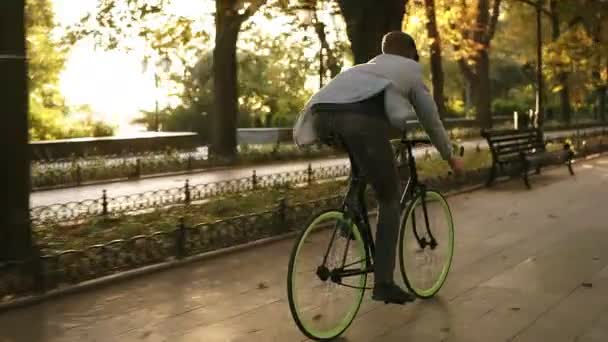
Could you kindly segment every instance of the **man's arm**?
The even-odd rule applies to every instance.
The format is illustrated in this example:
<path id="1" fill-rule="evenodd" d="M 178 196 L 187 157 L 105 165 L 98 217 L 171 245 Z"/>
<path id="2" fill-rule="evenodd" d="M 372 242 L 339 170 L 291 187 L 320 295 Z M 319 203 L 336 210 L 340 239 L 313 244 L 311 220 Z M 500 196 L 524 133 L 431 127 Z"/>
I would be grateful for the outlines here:
<path id="1" fill-rule="evenodd" d="M 421 77 L 417 77 L 413 86 L 408 95 L 410 102 L 413 106 L 419 121 L 425 130 L 433 144 L 439 152 L 441 156 L 444 160 L 450 160 L 452 157 L 452 145 L 438 113 L 437 107 L 433 99 L 428 90 L 422 81 Z"/>

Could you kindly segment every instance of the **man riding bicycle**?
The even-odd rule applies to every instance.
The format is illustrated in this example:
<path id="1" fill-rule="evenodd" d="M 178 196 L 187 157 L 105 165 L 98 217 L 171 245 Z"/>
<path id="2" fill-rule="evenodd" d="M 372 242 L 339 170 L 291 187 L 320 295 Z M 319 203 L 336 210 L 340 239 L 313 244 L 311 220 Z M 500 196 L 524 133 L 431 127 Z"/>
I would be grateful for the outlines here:
<path id="1" fill-rule="evenodd" d="M 373 300 L 401 304 L 415 300 L 413 296 L 396 285 L 393 278 L 400 217 L 399 198 L 399 178 L 393 156 L 389 135 L 390 125 L 404 131 L 406 119 L 413 119 L 412 106 L 418 119 L 441 156 L 457 174 L 463 170 L 462 160 L 452 155 L 451 143 L 439 116 L 436 105 L 424 83 L 416 45 L 412 37 L 400 31 L 386 33 L 382 41 L 382 53 L 364 64 L 357 65 L 340 73 L 309 100 L 294 126 L 294 141 L 299 146 L 321 143 L 330 143 L 329 138 L 337 136 L 348 151 L 359 173 L 372 187 L 377 197 L 379 208 L 376 238 L 375 284 L 372 296 Z"/>

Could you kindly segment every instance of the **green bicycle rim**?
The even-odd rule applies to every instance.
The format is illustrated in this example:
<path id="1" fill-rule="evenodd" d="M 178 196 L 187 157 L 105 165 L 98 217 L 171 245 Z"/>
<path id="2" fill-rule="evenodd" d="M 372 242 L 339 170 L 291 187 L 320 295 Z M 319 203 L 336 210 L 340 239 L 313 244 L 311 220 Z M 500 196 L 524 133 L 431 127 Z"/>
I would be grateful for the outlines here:
<path id="1" fill-rule="evenodd" d="M 334 328 L 324 331 L 318 330 L 312 327 L 299 317 L 300 312 L 297 301 L 293 296 L 296 290 L 296 285 L 294 280 L 297 264 L 296 260 L 299 254 L 300 250 L 309 234 L 314 230 L 313 228 L 321 222 L 327 220 L 338 220 L 343 221 L 344 214 L 339 211 L 332 210 L 318 215 L 307 227 L 300 235 L 294 248 L 291 254 L 288 272 L 288 299 L 292 315 L 297 324 L 300 329 L 307 337 L 318 340 L 327 340 L 335 338 L 344 332 L 350 325 L 354 319 L 360 307 L 364 294 L 367 275 L 363 273 L 360 277 L 359 284 L 360 289 L 352 289 L 359 292 L 357 299 L 353 301 L 353 305 L 343 319 Z M 365 268 L 366 252 L 358 227 L 352 222 L 352 230 L 360 256 L 362 257 L 361 266 Z"/>
<path id="2" fill-rule="evenodd" d="M 436 191 L 431 190 L 427 190 L 425 194 L 426 198 L 431 200 L 440 202 L 443 209 L 443 212 L 447 219 L 449 233 L 448 234 L 448 257 L 437 280 L 434 285 L 427 289 L 422 289 L 418 288 L 411 283 L 407 276 L 407 271 L 405 266 L 404 245 L 405 235 L 408 223 L 414 213 L 415 208 L 419 205 L 422 199 L 422 196 L 417 196 L 413 202 L 408 207 L 406 216 L 402 224 L 400 244 L 399 250 L 400 256 L 400 267 L 404 281 L 409 290 L 411 291 L 419 297 L 425 299 L 433 297 L 441 288 L 445 282 L 451 266 L 454 250 L 454 226 L 450 208 L 444 197 Z"/>

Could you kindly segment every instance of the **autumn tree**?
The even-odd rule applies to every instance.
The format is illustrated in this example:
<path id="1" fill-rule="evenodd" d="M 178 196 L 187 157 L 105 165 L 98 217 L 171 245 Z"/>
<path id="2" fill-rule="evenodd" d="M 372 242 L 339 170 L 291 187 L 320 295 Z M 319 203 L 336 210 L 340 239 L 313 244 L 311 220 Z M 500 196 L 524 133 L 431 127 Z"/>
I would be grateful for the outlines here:
<path id="1" fill-rule="evenodd" d="M 438 108 L 439 113 L 443 117 L 446 112 L 444 90 L 444 75 L 442 57 L 442 50 L 441 39 L 437 21 L 435 0 L 424 0 L 426 18 L 427 18 L 426 26 L 427 30 L 427 34 L 430 41 L 430 61 L 432 80 L 433 96 Z"/>
<path id="2" fill-rule="evenodd" d="M 598 111 L 601 115 L 605 115 L 606 109 L 606 85 L 608 81 L 608 28 L 605 22 L 608 15 L 608 3 L 588 0 L 565 0 L 557 2 L 550 2 L 549 15 L 557 16 L 559 21 L 552 20 L 552 24 L 555 28 L 552 42 L 545 50 L 546 60 L 546 77 L 559 80 L 561 84 L 575 83 L 576 87 L 568 88 L 566 94 L 561 88 L 562 108 L 566 100 L 570 105 L 571 95 L 579 108 L 588 102 L 588 98 L 585 94 L 591 92 L 596 94 Z M 554 34 L 559 29 L 559 35 Z"/>
<path id="3" fill-rule="evenodd" d="M 479 0 L 471 1 L 463 0 L 450 6 L 450 10 L 460 12 L 460 16 L 454 18 L 450 25 L 452 30 L 452 41 L 459 66 L 471 90 L 474 104 L 479 125 L 483 128 L 491 127 L 492 123 L 491 105 L 490 54 L 491 42 L 495 34 L 501 7 L 501 0 Z"/>

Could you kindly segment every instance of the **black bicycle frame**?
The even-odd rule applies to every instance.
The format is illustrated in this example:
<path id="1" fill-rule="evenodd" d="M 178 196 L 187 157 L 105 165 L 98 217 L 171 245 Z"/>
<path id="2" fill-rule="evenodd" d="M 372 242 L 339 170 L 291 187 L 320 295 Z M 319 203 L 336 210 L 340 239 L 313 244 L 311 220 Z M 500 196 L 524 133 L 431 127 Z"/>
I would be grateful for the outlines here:
<path id="1" fill-rule="evenodd" d="M 354 287 L 341 282 L 341 278 L 370 273 L 374 271 L 373 261 L 375 256 L 375 246 L 369 222 L 365 197 L 366 182 L 360 178 L 356 165 L 349 151 L 347 149 L 352 168 L 350 184 L 342 205 L 342 210 L 345 214 L 345 222 L 340 222 L 344 227 L 335 225 L 330 243 L 324 256 L 323 263 L 317 270 L 317 274 L 322 278 L 330 278 L 335 282 L 348 287 Z M 420 247 L 424 249 L 428 244 L 433 249 L 438 245 L 429 228 L 429 221 L 425 198 L 426 187 L 419 182 L 413 148 L 418 144 L 431 144 L 429 139 L 420 139 L 408 140 L 404 135 L 396 152 L 396 160 L 407 163 L 410 177 L 407 181 L 401 196 L 400 203 L 401 212 L 406 206 L 408 201 L 414 198 L 419 193 L 423 195 L 422 204 L 426 228 L 430 241 L 420 237 L 417 231 L 415 214 L 412 218 L 414 234 Z M 370 257 L 366 257 L 366 269 L 348 269 L 347 267 L 360 263 L 362 259 L 346 265 L 346 259 L 352 235 L 351 226 L 352 221 L 359 227 L 366 254 Z M 336 236 L 340 229 L 348 229 L 347 243 L 342 260 L 342 266 L 329 271 L 325 266 L 328 256 Z"/>

